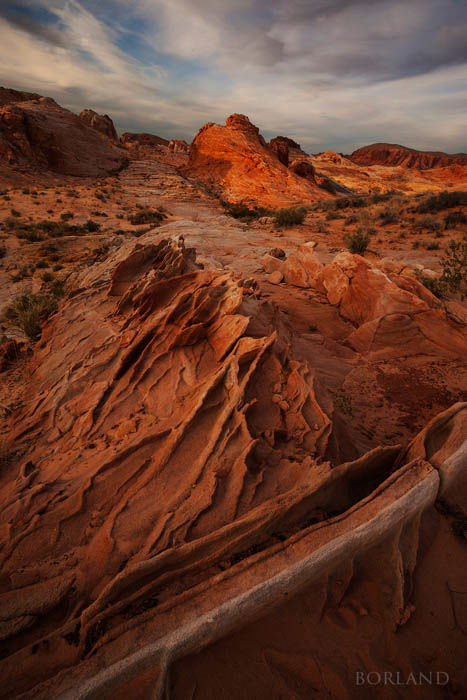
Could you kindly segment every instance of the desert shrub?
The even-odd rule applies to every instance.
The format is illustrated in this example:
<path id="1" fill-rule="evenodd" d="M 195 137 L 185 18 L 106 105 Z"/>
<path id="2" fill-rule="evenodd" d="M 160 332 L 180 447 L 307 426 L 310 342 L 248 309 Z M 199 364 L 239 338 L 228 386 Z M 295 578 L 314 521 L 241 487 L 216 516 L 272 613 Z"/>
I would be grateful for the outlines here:
<path id="1" fill-rule="evenodd" d="M 54 275 L 50 272 L 46 271 L 48 272 L 44 272 L 41 276 L 42 281 L 46 283 L 51 283 L 54 279 Z"/>
<path id="2" fill-rule="evenodd" d="M 47 318 L 57 310 L 57 301 L 52 295 L 46 294 L 22 293 L 15 297 L 6 310 L 6 316 L 32 340 L 38 339 L 41 334 L 42 325 Z"/>
<path id="3" fill-rule="evenodd" d="M 132 215 L 128 219 L 132 225 L 150 224 L 149 223 L 155 224 L 159 223 L 166 218 L 164 214 L 160 212 L 153 210 L 149 208 L 144 208 Z"/>
<path id="4" fill-rule="evenodd" d="M 90 219 L 85 224 L 87 231 L 91 233 L 96 232 L 100 229 L 100 224 L 97 223 Z"/>
<path id="5" fill-rule="evenodd" d="M 36 263 L 36 269 L 44 269 L 49 267 L 49 263 L 48 262 L 44 260 L 41 260 Z"/>
<path id="6" fill-rule="evenodd" d="M 250 208 L 245 203 L 231 203 L 224 201 L 220 201 L 225 210 L 225 213 L 234 218 L 248 222 L 263 216 L 271 215 L 272 211 L 261 207 Z"/>
<path id="7" fill-rule="evenodd" d="M 436 297 L 441 298 L 444 296 L 445 289 L 443 284 L 440 279 L 436 278 L 432 278 L 420 271 L 417 271 L 416 274 L 418 280 Z"/>
<path id="8" fill-rule="evenodd" d="M 380 220 L 382 225 L 388 225 L 397 223 L 398 219 L 397 214 L 395 210 L 387 207 L 381 211 L 379 215 Z"/>
<path id="9" fill-rule="evenodd" d="M 302 224 L 306 216 L 307 212 L 306 208 L 302 207 L 292 207 L 280 209 L 274 213 L 274 219 L 276 226 L 286 228 Z"/>
<path id="10" fill-rule="evenodd" d="M 351 399 L 345 393 L 337 392 L 333 392 L 333 401 L 336 408 L 349 417 L 353 417 L 353 409 Z"/>
<path id="11" fill-rule="evenodd" d="M 328 230 L 324 221 L 318 221 L 316 225 L 316 231 L 319 233 L 325 234 L 328 233 Z"/>
<path id="12" fill-rule="evenodd" d="M 444 221 L 445 227 L 446 229 L 451 228 L 455 228 L 461 224 L 467 224 L 467 215 L 462 211 L 454 211 L 446 215 Z"/>
<path id="13" fill-rule="evenodd" d="M 416 230 L 423 230 L 423 229 L 435 231 L 439 230 L 441 226 L 440 222 L 434 216 L 430 215 L 426 215 L 419 218 L 414 221 L 413 225 Z"/>
<path id="14" fill-rule="evenodd" d="M 350 225 L 358 222 L 358 218 L 356 215 L 352 214 L 345 219 L 344 224 L 345 225 Z"/>
<path id="15" fill-rule="evenodd" d="M 65 280 L 61 279 L 53 278 L 48 286 L 48 290 L 51 295 L 56 298 L 62 298 L 66 293 L 66 289 Z M 58 269 L 62 269 L 63 266 L 58 265 L 53 268 L 54 270 Z"/>
<path id="16" fill-rule="evenodd" d="M 16 236 L 29 242 L 41 241 L 48 237 L 54 238 L 72 235 L 83 235 L 98 230 L 99 225 L 90 220 L 86 223 L 81 225 L 73 224 L 69 224 L 65 221 L 50 221 L 45 220 L 34 223 L 17 222 L 9 226 L 15 230 Z"/>
<path id="17" fill-rule="evenodd" d="M 440 248 L 440 244 L 437 242 L 432 242 L 426 242 L 425 245 L 426 249 L 429 250 L 439 250 Z"/>
<path id="18" fill-rule="evenodd" d="M 326 213 L 326 220 L 333 220 L 342 218 L 343 217 L 334 210 L 331 210 Z"/>
<path id="19" fill-rule="evenodd" d="M 62 213 L 61 213 L 60 217 L 62 221 L 67 221 L 73 218 L 74 218 L 74 214 L 71 212 L 64 212 Z"/>
<path id="20" fill-rule="evenodd" d="M 21 217 L 21 212 L 13 208 L 11 210 L 11 215 L 17 218 Z"/>
<path id="21" fill-rule="evenodd" d="M 441 261 L 442 272 L 441 281 L 451 293 L 455 293 L 459 292 L 463 299 L 467 294 L 467 238 L 462 241 L 457 241 L 451 240 L 446 248 L 444 257 Z"/>
<path id="22" fill-rule="evenodd" d="M 366 250 L 370 242 L 370 235 L 366 230 L 359 228 L 355 233 L 351 234 L 345 234 L 344 240 L 348 248 L 352 253 L 357 254 L 363 254 Z"/>
<path id="23" fill-rule="evenodd" d="M 7 252 L 6 247 L 2 244 L 0 244 L 0 259 L 4 258 L 6 256 Z"/>
<path id="24" fill-rule="evenodd" d="M 420 213 L 434 213 L 442 210 L 459 206 L 467 205 L 467 192 L 461 191 L 445 191 L 440 193 L 429 196 L 420 203 L 416 209 Z"/>

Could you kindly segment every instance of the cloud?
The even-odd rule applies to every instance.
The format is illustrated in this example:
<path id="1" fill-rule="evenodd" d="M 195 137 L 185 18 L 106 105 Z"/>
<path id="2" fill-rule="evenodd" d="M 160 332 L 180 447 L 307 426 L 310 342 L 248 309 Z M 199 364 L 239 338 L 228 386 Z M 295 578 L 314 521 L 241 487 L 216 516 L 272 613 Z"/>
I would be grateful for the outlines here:
<path id="1" fill-rule="evenodd" d="M 163 135 L 190 139 L 204 121 L 223 121 L 231 111 L 247 112 L 268 137 L 280 133 L 291 136 L 313 151 L 331 149 L 347 152 L 370 141 L 395 141 L 425 149 L 465 150 L 462 114 L 465 109 L 466 74 L 465 51 L 467 21 L 465 4 L 456 0 L 289 0 L 104 0 L 18 0 L 0 8 L 0 81 L 9 86 L 48 94 L 75 111 L 87 106 L 110 114 L 121 129 L 150 131 Z"/>

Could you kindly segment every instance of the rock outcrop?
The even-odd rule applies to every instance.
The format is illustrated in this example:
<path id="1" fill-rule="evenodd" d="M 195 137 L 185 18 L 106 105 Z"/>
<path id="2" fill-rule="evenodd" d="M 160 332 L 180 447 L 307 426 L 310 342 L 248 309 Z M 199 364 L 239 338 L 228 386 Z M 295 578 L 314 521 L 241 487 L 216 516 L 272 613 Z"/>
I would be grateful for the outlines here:
<path id="1" fill-rule="evenodd" d="M 375 353 L 401 353 L 401 345 L 406 355 L 426 354 L 460 358 L 467 350 L 467 336 L 462 326 L 451 320 L 439 301 L 417 278 L 417 270 L 412 266 L 385 259 L 373 265 L 361 256 L 345 252 L 339 253 L 327 266 L 321 263 L 314 252 L 315 244 L 311 242 L 301 246 L 284 259 L 268 254 L 263 257 L 264 270 L 269 273 L 279 271 L 286 283 L 305 288 L 312 288 L 323 294 L 329 303 L 337 307 L 340 315 L 356 326 L 356 330 L 349 335 L 346 342 L 356 350 L 367 355 Z"/>
<path id="2" fill-rule="evenodd" d="M 190 145 L 184 140 L 176 139 L 172 139 L 168 144 L 168 148 L 169 152 L 174 153 L 189 153 Z"/>
<path id="3" fill-rule="evenodd" d="M 289 158 L 290 148 L 284 143 L 276 142 L 274 147 L 269 147 L 257 129 L 245 115 L 232 115 L 226 121 L 225 126 L 206 124 L 200 131 L 192 143 L 188 165 L 184 171 L 186 175 L 205 184 L 213 191 L 229 201 L 274 208 L 284 207 L 318 200 L 329 196 L 319 188 L 314 178 L 313 167 L 301 159 L 295 163 Z"/>
<path id="4" fill-rule="evenodd" d="M 422 170 L 443 167 L 456 164 L 461 165 L 467 165 L 467 154 L 448 154 L 441 152 L 420 151 L 396 144 L 377 143 L 357 149 L 348 158 L 357 164 L 371 166 L 371 165 L 400 166 Z"/>
<path id="5" fill-rule="evenodd" d="M 184 242 L 150 232 L 136 242 L 130 240 L 105 259 L 76 275 L 75 291 L 46 326 L 32 362 L 29 390 L 11 418 L 9 437 L 19 457 L 0 476 L 2 542 L 0 591 L 1 673 L 4 697 L 64 698 L 151 697 L 212 697 L 249 698 L 318 694 L 358 698 L 362 690 L 354 684 L 355 672 L 388 671 L 444 672 L 458 680 L 464 668 L 461 608 L 457 608 L 462 577 L 460 546 L 445 517 L 434 508 L 440 496 L 448 510 L 465 466 L 462 444 L 467 405 L 457 404 L 433 421 L 409 446 L 378 446 L 353 461 L 335 464 L 335 444 L 349 442 L 346 426 L 334 424 L 332 398 L 321 390 L 311 364 L 294 356 L 290 330 L 250 286 L 238 284 L 231 272 L 203 267 Z M 409 300 L 417 316 L 437 310 L 430 296 L 422 297 L 413 279 L 385 261 L 378 270 L 359 257 L 342 254 L 329 265 L 321 265 L 310 246 L 296 254 L 296 268 L 360 328 L 384 317 L 409 313 Z M 294 268 L 290 257 L 275 249 L 270 257 L 288 275 Z M 390 306 L 376 301 L 382 285 Z"/>
<path id="6" fill-rule="evenodd" d="M 99 176 L 122 167 L 125 162 L 125 155 L 123 151 L 85 123 L 76 115 L 60 106 L 50 98 L 33 96 L 33 99 L 19 99 L 13 94 L 14 101 L 3 104 L 0 108 L 0 162 L 22 171 L 49 171 L 66 175 L 82 176 Z M 11 94 L 16 91 L 6 91 Z M 4 92 L 3 97 L 8 99 Z"/>
<path id="7" fill-rule="evenodd" d="M 84 109 L 79 115 L 79 117 L 84 123 L 115 142 L 118 142 L 118 136 L 112 120 L 107 114 L 101 115 L 90 109 Z"/>
<path id="8" fill-rule="evenodd" d="M 157 149 L 161 147 L 168 147 L 169 141 L 161 137 L 147 133 L 138 133 L 124 132 L 120 138 L 120 142 L 126 147 L 131 149 L 136 148 L 148 148 Z"/>

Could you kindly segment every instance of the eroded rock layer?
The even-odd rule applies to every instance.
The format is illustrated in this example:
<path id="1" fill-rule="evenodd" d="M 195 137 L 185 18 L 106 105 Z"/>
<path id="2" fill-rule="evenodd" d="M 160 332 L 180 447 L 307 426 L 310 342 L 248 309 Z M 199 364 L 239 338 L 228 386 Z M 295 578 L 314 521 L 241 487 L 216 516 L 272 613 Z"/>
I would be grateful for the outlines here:
<path id="1" fill-rule="evenodd" d="M 18 462 L 0 475 L 2 541 L 0 611 L 2 696 L 39 698 L 176 697 L 222 697 L 222 686 L 231 698 L 282 697 L 363 697 L 352 681 L 354 672 L 416 667 L 423 672 L 442 670 L 461 680 L 463 669 L 460 546 L 445 519 L 433 507 L 440 498 L 446 515 L 459 519 L 466 500 L 459 485 L 465 465 L 463 437 L 467 407 L 459 403 L 437 418 L 408 446 L 379 446 L 354 461 L 335 465 L 336 443 L 348 441 L 345 425 L 334 426 L 332 401 L 318 386 L 313 367 L 294 357 L 290 331 L 277 312 L 229 272 L 203 267 L 183 241 L 154 233 L 129 243 L 76 277 L 76 291 L 49 322 L 34 356 L 30 389 L 11 423 L 11 439 L 19 453 Z M 369 324 L 396 316 L 441 313 L 404 270 L 375 269 L 359 256 L 339 256 L 329 265 L 320 264 L 310 247 L 295 257 L 276 258 L 290 284 L 317 286 L 361 332 Z M 450 333 L 447 318 L 439 316 L 443 334 Z M 379 336 L 376 330 L 364 337 L 371 345 Z M 383 284 L 387 305 L 377 304 Z M 442 645 L 434 643 L 433 628 L 440 634 Z M 430 608 L 430 593 L 440 598 Z"/>

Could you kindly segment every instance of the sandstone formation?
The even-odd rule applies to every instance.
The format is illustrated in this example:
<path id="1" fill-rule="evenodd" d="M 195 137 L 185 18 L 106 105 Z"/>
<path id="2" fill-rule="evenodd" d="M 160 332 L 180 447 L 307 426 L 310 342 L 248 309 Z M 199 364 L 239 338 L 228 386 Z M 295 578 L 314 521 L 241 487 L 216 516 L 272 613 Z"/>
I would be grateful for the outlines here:
<path id="1" fill-rule="evenodd" d="M 450 319 L 440 302 L 417 278 L 416 269 L 411 266 L 384 259 L 374 265 L 359 255 L 343 252 L 336 255 L 331 263 L 322 265 L 314 252 L 315 244 L 308 242 L 284 259 L 268 254 L 263 258 L 264 269 L 269 273 L 279 271 L 287 283 L 296 286 L 315 289 L 325 296 L 328 302 L 339 309 L 339 314 L 357 327 L 347 338 L 347 343 L 356 350 L 366 354 L 400 352 L 403 345 L 405 355 L 432 354 L 448 357 L 461 357 L 466 347 L 466 333 L 463 327 Z"/>
<path id="2" fill-rule="evenodd" d="M 165 139 L 155 135 L 147 133 L 135 133 L 125 132 L 120 136 L 120 141 L 126 148 L 152 148 L 167 147 L 170 142 Z"/>
<path id="3" fill-rule="evenodd" d="M 236 114 L 227 118 L 225 126 L 208 123 L 203 127 L 195 138 L 191 147 L 189 161 L 184 173 L 190 177 L 205 184 L 213 191 L 232 202 L 243 202 L 253 205 L 276 208 L 312 202 L 329 196 L 319 188 L 315 180 L 312 165 L 301 159 L 292 163 L 283 148 L 280 153 L 267 145 L 258 128 L 252 124 L 246 116 Z"/>
<path id="4" fill-rule="evenodd" d="M 354 162 L 361 165 L 373 165 L 402 166 L 406 168 L 414 168 L 422 170 L 443 167 L 456 164 L 463 165 L 467 165 L 467 154 L 448 154 L 441 152 L 420 151 L 395 144 L 377 143 L 357 149 L 348 158 Z"/>
<path id="5" fill-rule="evenodd" d="M 8 104 L 20 102 L 25 102 L 33 100 L 37 100 L 41 98 L 41 95 L 34 93 L 24 92 L 9 88 L 0 87 L 0 107 Z"/>
<path id="6" fill-rule="evenodd" d="M 82 176 L 98 176 L 120 168 L 125 162 L 125 156 L 122 151 L 82 121 L 78 116 L 63 108 L 50 98 L 33 96 L 33 99 L 19 100 L 13 95 L 14 101 L 5 103 L 0 109 L 0 164 L 26 172 L 33 171 L 49 171 L 66 175 Z"/>
<path id="7" fill-rule="evenodd" d="M 108 115 L 101 115 L 90 109 L 85 109 L 79 114 L 79 118 L 86 124 L 110 139 L 111 140 L 117 142 L 118 140 L 118 136 L 112 120 Z"/>
<path id="8" fill-rule="evenodd" d="M 189 145 L 186 141 L 177 139 L 172 139 L 168 144 L 168 148 L 169 152 L 176 153 L 188 153 L 190 149 Z"/>
<path id="9" fill-rule="evenodd" d="M 284 697 L 331 693 L 333 697 L 362 697 L 352 680 L 357 671 L 412 669 L 425 673 L 441 670 L 460 680 L 463 672 L 462 633 L 457 615 L 462 575 L 459 543 L 434 505 L 440 498 L 447 514 L 465 506 L 459 487 L 466 464 L 462 445 L 467 406 L 459 403 L 434 420 L 410 445 L 375 446 L 370 452 L 340 465 L 336 457 L 350 442 L 346 427 L 334 419 L 332 400 L 319 386 L 312 365 L 296 357 L 290 329 L 249 284 L 239 285 L 232 273 L 201 265 L 184 241 L 155 232 L 127 243 L 76 276 L 74 293 L 47 325 L 33 359 L 30 388 L 10 425 L 10 438 L 21 456 L 12 473 L 0 473 L 2 540 L 0 594 L 0 629 L 3 641 L 2 692 L 5 697 L 45 698 L 175 697 L 222 697 L 222 686 L 232 698 Z M 276 248 L 264 263 L 281 267 L 286 283 L 314 286 L 356 326 L 355 334 L 372 328 L 354 342 L 379 353 L 398 323 L 412 322 L 426 334 L 423 316 L 437 314 L 438 326 L 425 351 L 460 352 L 458 339 L 435 301 L 402 266 L 383 260 L 377 268 L 358 256 L 342 254 L 323 266 L 309 245 L 292 256 Z M 449 583 L 446 589 L 445 558 L 449 550 Z"/>

